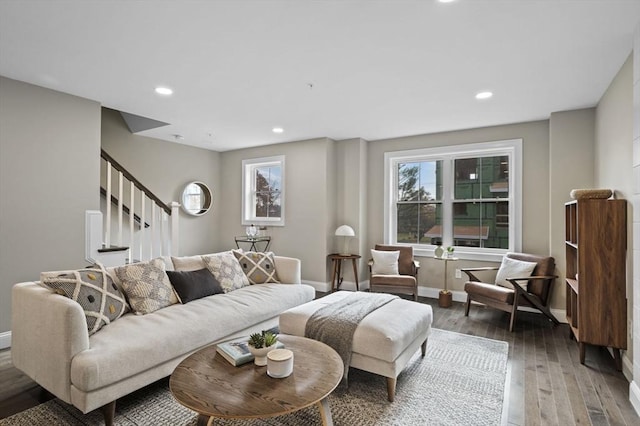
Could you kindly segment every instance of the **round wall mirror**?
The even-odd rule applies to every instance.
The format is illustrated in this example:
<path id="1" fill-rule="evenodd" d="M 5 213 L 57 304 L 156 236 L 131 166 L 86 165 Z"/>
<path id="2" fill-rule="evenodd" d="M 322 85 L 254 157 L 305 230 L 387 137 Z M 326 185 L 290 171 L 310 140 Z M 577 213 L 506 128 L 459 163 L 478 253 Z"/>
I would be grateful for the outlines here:
<path id="1" fill-rule="evenodd" d="M 182 194 L 182 208 L 187 213 L 194 216 L 200 216 L 206 213 L 210 210 L 212 203 L 212 194 L 207 185 L 202 182 L 195 181 L 186 185 L 186 186 Z"/>

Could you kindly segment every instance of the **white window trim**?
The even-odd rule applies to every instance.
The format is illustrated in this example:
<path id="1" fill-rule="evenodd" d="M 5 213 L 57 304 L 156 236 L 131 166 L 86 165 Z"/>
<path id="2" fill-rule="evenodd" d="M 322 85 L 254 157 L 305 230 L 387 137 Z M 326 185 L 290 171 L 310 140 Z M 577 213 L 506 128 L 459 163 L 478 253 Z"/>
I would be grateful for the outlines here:
<path id="1" fill-rule="evenodd" d="M 456 247 L 455 256 L 461 259 L 487 261 L 500 261 L 507 251 L 521 251 L 522 243 L 522 176 L 523 172 L 522 149 L 522 138 L 506 140 L 449 146 L 390 152 L 384 153 L 384 240 L 386 244 L 398 244 L 395 240 L 397 222 L 396 218 L 395 197 L 397 186 L 397 164 L 406 161 L 427 160 L 431 161 L 448 159 L 452 156 L 468 155 L 473 156 L 508 155 L 512 165 L 510 169 L 509 190 L 510 197 L 509 210 L 509 249 L 475 248 Z M 446 185 L 443 189 L 443 246 L 452 245 L 452 189 L 450 185 Z M 412 244 L 416 256 L 433 257 L 436 246 L 429 244 Z M 453 181 L 453 167 L 449 164 L 443 164 L 443 176 L 447 176 L 449 182 Z"/>
<path id="2" fill-rule="evenodd" d="M 242 161 L 242 225 L 277 226 L 285 226 L 285 155 L 280 156 L 264 157 L 262 158 L 248 159 Z M 280 218 L 264 218 L 256 219 L 253 212 L 253 204 L 252 200 L 253 194 L 253 170 L 259 166 L 276 165 L 281 166 L 281 214 Z"/>

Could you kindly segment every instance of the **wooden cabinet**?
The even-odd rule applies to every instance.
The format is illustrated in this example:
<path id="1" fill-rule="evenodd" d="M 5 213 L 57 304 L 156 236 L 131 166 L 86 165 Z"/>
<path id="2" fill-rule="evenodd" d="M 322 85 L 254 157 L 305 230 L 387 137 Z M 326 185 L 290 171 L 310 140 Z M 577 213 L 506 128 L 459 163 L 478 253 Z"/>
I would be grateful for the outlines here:
<path id="1" fill-rule="evenodd" d="M 620 349 L 627 349 L 626 327 L 627 317 L 626 286 L 626 247 L 627 243 L 626 200 L 580 199 L 565 204 L 566 290 L 566 308 L 567 318 L 573 336 L 579 344 L 580 362 L 584 365 L 586 344 L 609 347 L 613 349 L 614 356 L 618 370 L 622 367 Z"/>

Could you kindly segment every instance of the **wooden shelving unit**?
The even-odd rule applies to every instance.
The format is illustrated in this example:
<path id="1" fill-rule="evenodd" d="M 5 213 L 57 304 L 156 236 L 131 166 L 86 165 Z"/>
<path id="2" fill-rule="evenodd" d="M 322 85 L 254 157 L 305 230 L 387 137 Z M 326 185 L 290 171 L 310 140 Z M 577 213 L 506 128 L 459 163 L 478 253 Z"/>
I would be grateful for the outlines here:
<path id="1" fill-rule="evenodd" d="M 621 370 L 622 366 L 620 350 L 627 348 L 626 324 L 627 318 L 626 285 L 626 253 L 627 237 L 626 214 L 626 200 L 581 199 L 566 203 L 565 208 L 566 291 L 566 307 L 567 319 L 573 336 L 579 344 L 580 361 L 583 365 L 585 361 L 585 344 L 612 347 L 617 368 Z"/>

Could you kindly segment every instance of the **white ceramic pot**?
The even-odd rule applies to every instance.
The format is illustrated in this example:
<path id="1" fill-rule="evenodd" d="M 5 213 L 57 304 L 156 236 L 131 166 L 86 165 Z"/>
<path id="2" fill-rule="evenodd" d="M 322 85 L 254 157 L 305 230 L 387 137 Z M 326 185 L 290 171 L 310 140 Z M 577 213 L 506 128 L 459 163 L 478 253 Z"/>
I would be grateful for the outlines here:
<path id="1" fill-rule="evenodd" d="M 252 345 L 248 345 L 250 351 L 254 356 L 254 364 L 258 366 L 263 366 L 267 365 L 267 354 L 276 348 L 276 344 L 268 347 L 259 348 L 255 349 Z"/>
<path id="2" fill-rule="evenodd" d="M 279 378 L 288 377 L 293 371 L 293 351 L 286 349 L 276 349 L 269 352 L 267 356 L 267 373 L 270 377 Z"/>

